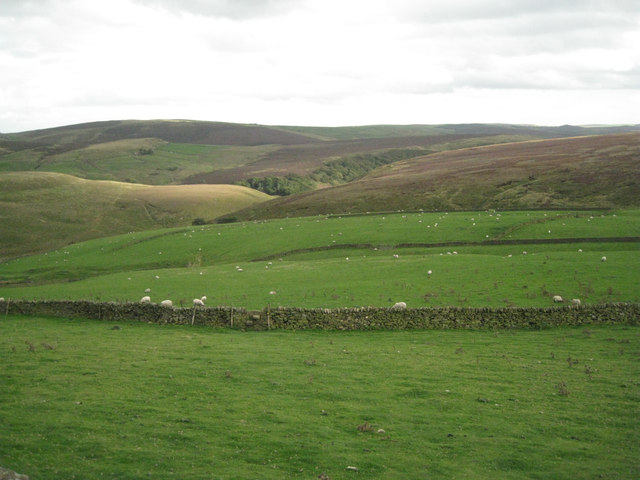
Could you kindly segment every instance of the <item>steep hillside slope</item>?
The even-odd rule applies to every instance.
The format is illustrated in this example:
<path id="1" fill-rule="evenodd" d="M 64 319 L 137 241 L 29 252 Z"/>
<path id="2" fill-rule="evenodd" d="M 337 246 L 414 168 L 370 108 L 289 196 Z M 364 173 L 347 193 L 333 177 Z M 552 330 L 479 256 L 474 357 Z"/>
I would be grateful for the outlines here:
<path id="1" fill-rule="evenodd" d="M 498 208 L 585 207 L 640 206 L 640 133 L 622 134 L 524 142 L 473 148 L 438 153 L 395 163 L 381 168 L 361 180 L 340 186 L 273 200 L 235 214 L 240 219 L 311 215 L 322 213 L 338 213 L 393 210 L 442 210 Z"/>
<path id="2" fill-rule="evenodd" d="M 327 141 L 320 143 L 282 146 L 267 153 L 255 161 L 227 169 L 221 169 L 188 177 L 183 183 L 234 183 L 253 177 L 282 176 L 292 175 L 307 176 L 320 169 L 328 162 L 349 158 L 350 156 L 386 152 L 390 150 L 405 151 L 407 155 L 413 157 L 444 150 L 455 149 L 470 145 L 487 145 L 531 139 L 536 137 L 508 135 L 495 135 L 483 136 L 473 134 L 446 134 L 415 136 L 390 137 L 333 141 Z"/>
<path id="3" fill-rule="evenodd" d="M 146 230 L 164 227 L 190 225 L 196 218 L 209 219 L 270 199 L 268 195 L 240 186 L 219 185 L 153 186 L 106 181 L 85 180 L 62 174 L 39 172 L 20 172 L 0 174 L 0 259 L 59 247 L 72 242 L 132 231 Z"/>

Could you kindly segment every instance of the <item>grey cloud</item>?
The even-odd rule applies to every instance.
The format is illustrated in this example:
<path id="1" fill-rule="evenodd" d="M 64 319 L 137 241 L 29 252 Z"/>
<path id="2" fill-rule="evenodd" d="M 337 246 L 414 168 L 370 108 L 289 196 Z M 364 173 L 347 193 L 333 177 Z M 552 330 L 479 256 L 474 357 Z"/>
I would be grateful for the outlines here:
<path id="1" fill-rule="evenodd" d="M 606 70 L 594 69 L 570 70 L 565 71 L 554 69 L 531 69 L 524 71 L 498 71 L 475 69 L 457 72 L 453 83 L 457 87 L 464 87 L 497 90 L 503 89 L 510 90 L 516 89 L 529 90 L 596 90 L 600 89 L 613 90 L 635 89 L 640 82 L 640 69 L 636 68 L 632 70 L 623 72 Z"/>
<path id="2" fill-rule="evenodd" d="M 0 16 L 5 16 L 16 17 L 27 16 L 40 15 L 53 4 L 51 0 L 2 0 L 0 3 Z"/>
<path id="3" fill-rule="evenodd" d="M 295 0 L 133 0 L 137 3 L 147 6 L 163 8 L 176 13 L 186 13 L 225 18 L 236 20 L 251 18 L 267 17 L 279 14 L 287 10 L 296 3 Z"/>
<path id="4" fill-rule="evenodd" d="M 510 18 L 533 15 L 553 15 L 563 13 L 575 15 L 586 12 L 598 13 L 617 12 L 623 15 L 639 14 L 636 0 L 558 0 L 554 1 L 534 0 L 487 0 L 483 1 L 469 0 L 457 0 L 420 2 L 413 0 L 396 0 L 392 9 L 405 20 L 428 22 L 453 21 Z"/>

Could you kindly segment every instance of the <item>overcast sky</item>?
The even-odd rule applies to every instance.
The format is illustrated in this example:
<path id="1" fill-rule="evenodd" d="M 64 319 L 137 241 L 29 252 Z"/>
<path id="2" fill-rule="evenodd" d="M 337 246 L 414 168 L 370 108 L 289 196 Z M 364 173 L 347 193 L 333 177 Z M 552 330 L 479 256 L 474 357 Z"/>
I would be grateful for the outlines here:
<path id="1" fill-rule="evenodd" d="M 0 0 L 0 132 L 13 132 L 99 120 L 173 118 L 281 125 L 338 125 L 495 122 L 549 125 L 640 123 L 640 0 L 113 0 Z"/>

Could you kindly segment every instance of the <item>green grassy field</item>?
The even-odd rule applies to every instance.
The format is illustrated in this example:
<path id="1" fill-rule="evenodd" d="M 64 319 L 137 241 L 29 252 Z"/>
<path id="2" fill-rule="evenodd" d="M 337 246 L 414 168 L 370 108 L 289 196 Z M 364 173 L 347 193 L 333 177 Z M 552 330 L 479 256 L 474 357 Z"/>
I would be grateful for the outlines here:
<path id="1" fill-rule="evenodd" d="M 279 305 L 309 307 L 387 306 L 401 300 L 411 307 L 452 305 L 461 306 L 550 306 L 552 295 L 562 295 L 565 299 L 580 298 L 583 303 L 640 302 L 640 242 L 581 242 L 579 238 L 640 237 L 640 210 L 621 210 L 613 212 L 528 211 L 498 212 L 404 213 L 333 217 L 317 217 L 203 226 L 128 234 L 85 242 L 41 255 L 17 259 L 0 265 L 0 296 L 8 298 L 49 299 L 96 299 L 104 301 L 138 301 L 148 287 L 155 303 L 167 298 L 187 306 L 193 299 L 207 294 L 209 304 L 238 306 L 255 309 Z M 571 243 L 496 245 L 477 245 L 486 240 L 524 241 L 575 238 Z"/>
<path id="2" fill-rule="evenodd" d="M 108 323 L 93 321 L 0 316 L 1 383 L 0 396 L 0 464 L 35 478 L 202 479 L 360 478 L 379 479 L 433 478 L 516 479 L 628 479 L 640 476 L 638 407 L 640 400 L 640 328 L 605 326 L 527 331 L 300 332 L 242 332 L 201 327 L 147 325 L 139 323 Z"/>

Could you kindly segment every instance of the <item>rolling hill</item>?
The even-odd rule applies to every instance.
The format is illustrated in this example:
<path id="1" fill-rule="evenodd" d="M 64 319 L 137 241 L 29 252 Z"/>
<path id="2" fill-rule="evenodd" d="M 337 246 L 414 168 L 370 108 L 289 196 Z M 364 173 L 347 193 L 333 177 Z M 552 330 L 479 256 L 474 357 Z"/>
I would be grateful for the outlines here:
<path id="1" fill-rule="evenodd" d="M 112 180 L 159 185 L 189 183 L 238 183 L 254 177 L 298 175 L 309 176 L 329 163 L 349 158 L 355 155 L 383 155 L 390 150 L 402 151 L 400 157 L 418 156 L 439 151 L 491 144 L 536 139 L 598 134 L 639 130 L 639 126 L 585 128 L 572 126 L 544 127 L 509 125 L 381 125 L 354 127 L 304 127 L 268 126 L 180 120 L 161 120 L 147 121 L 128 120 L 81 124 L 34 131 L 0 135 L 0 171 L 52 171 L 97 180 Z M 343 183 L 339 177 L 331 178 L 330 184 Z M 305 187 L 323 186 L 321 181 Z"/>
<path id="2" fill-rule="evenodd" d="M 196 218 L 209 219 L 232 212 L 256 202 L 262 202 L 269 199 L 268 195 L 245 187 L 228 185 L 153 186 L 107 181 L 86 180 L 63 174 L 40 172 L 13 172 L 0 175 L 0 223 L 4 226 L 0 232 L 0 259 L 47 250 L 83 240 L 133 231 L 146 230 L 175 226 L 190 225 Z"/>
<path id="3" fill-rule="evenodd" d="M 247 125 L 212 122 L 155 120 L 149 121 L 128 120 L 100 122 L 0 135 L 0 180 L 3 229 L 0 238 L 0 258 L 24 254 L 103 235 L 168 226 L 188 226 L 195 218 L 228 220 L 371 211 L 507 208 L 639 206 L 639 127 L 546 127 L 507 125 L 385 125 L 354 127 L 302 127 Z M 285 197 L 277 198 L 227 184 L 243 184 Z"/>
<path id="4" fill-rule="evenodd" d="M 492 208 L 579 208 L 640 206 L 640 133 L 635 133 L 619 134 L 534 141 L 470 148 L 427 155 L 398 162 L 379 168 L 364 178 L 344 185 L 277 199 L 251 207 L 234 215 L 240 219 L 250 219 L 335 213 L 399 210 L 468 210 Z"/>

